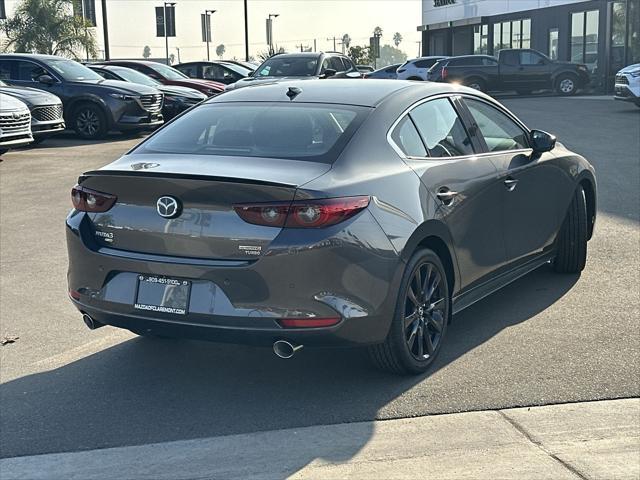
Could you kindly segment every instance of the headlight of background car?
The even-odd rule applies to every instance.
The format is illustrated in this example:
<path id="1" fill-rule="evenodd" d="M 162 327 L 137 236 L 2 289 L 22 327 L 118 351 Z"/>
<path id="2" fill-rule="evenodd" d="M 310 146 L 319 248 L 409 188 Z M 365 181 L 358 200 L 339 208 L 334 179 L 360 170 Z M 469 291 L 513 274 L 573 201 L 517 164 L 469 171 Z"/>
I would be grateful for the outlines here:
<path id="1" fill-rule="evenodd" d="M 135 100 L 140 99 L 138 98 L 140 97 L 131 95 L 116 93 L 110 93 L 109 95 L 113 98 L 114 98 L 125 101 L 131 100 Z"/>

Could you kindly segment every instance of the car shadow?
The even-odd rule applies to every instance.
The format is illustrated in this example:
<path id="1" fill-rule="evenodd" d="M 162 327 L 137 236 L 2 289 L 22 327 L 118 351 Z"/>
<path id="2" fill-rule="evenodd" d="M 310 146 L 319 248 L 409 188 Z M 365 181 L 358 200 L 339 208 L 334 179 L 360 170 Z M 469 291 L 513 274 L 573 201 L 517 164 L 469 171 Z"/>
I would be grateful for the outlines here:
<path id="1" fill-rule="evenodd" d="M 558 275 L 545 266 L 455 316 L 440 357 L 428 374 L 416 377 L 399 377 L 371 369 L 363 349 L 306 349 L 289 361 L 276 358 L 270 349 L 177 340 L 132 339 L 56 369 L 19 378 L 0 385 L 1 452 L 3 457 L 153 443 L 279 429 L 407 416 L 406 412 L 393 408 L 381 415 L 381 410 L 422 382 L 429 383 L 432 376 L 505 329 L 530 319 L 565 295 L 578 279 L 578 275 Z M 336 463 L 349 460 L 368 442 L 373 433 L 373 423 L 359 430 L 358 448 L 319 448 L 313 456 L 291 459 L 289 475 L 319 457 Z M 451 399 L 442 398 L 429 404 L 419 414 L 443 413 L 465 408 L 451 403 Z M 251 452 L 247 452 L 247 465 L 251 465 Z"/>

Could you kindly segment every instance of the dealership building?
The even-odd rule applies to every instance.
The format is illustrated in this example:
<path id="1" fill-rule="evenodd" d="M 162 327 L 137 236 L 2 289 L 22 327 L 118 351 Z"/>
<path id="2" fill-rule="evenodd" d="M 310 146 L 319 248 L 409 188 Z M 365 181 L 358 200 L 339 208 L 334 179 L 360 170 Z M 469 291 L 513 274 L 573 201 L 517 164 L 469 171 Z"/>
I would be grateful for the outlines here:
<path id="1" fill-rule="evenodd" d="M 497 55 L 502 48 L 533 48 L 556 60 L 577 62 L 586 64 L 592 73 L 592 83 L 596 89 L 612 90 L 614 74 L 624 66 L 640 62 L 640 0 L 422 0 L 422 22 L 418 29 L 422 34 L 422 55 L 453 55 L 482 54 Z"/>

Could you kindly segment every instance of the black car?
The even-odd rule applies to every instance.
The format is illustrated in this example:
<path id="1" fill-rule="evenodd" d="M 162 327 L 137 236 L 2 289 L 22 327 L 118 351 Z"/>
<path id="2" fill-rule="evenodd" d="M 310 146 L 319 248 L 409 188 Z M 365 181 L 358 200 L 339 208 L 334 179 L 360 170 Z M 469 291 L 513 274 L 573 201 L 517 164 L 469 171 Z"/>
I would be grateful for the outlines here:
<path id="1" fill-rule="evenodd" d="M 486 55 L 474 55 L 451 57 L 441 60 L 432 66 L 427 75 L 427 80 L 441 82 L 460 83 L 482 91 L 503 91 L 514 90 L 521 94 L 528 94 L 535 90 L 552 89 L 561 95 L 572 95 L 589 83 L 590 78 L 588 69 L 586 65 L 552 60 L 540 52 L 530 49 L 504 49 L 499 52 L 498 58 Z"/>
<path id="2" fill-rule="evenodd" d="M 25 103 L 29 109 L 31 114 L 31 130 L 35 142 L 39 142 L 50 136 L 65 130 L 62 102 L 56 95 L 33 88 L 13 86 L 5 83 L 0 79 L 0 92 L 9 95 L 18 99 Z"/>
<path id="3" fill-rule="evenodd" d="M 126 82 L 107 80 L 83 65 L 72 60 L 50 55 L 18 54 L 1 54 L 0 59 L 0 78 L 10 84 L 25 87 L 31 87 L 57 95 L 63 102 L 65 120 L 67 125 L 75 130 L 80 137 L 90 139 L 97 139 L 105 136 L 109 130 L 130 131 L 140 131 L 153 128 L 163 123 L 162 108 L 163 94 L 155 88 Z"/>
<path id="4" fill-rule="evenodd" d="M 110 80 L 118 80 L 135 83 L 152 87 L 157 89 L 164 94 L 164 101 L 162 112 L 165 120 L 169 120 L 189 108 L 208 98 L 206 95 L 194 89 L 186 87 L 165 85 L 135 70 L 125 67 L 114 65 L 88 65 L 89 68 L 103 77 Z"/>
<path id="5" fill-rule="evenodd" d="M 361 78 L 362 74 L 350 58 L 339 53 L 331 52 L 306 52 L 302 53 L 277 54 L 267 59 L 248 77 L 226 87 L 226 91 L 241 87 L 264 82 L 269 83 L 289 79 Z"/>
<path id="6" fill-rule="evenodd" d="M 226 85 L 233 83 L 249 76 L 254 69 L 250 69 L 246 67 L 237 64 L 221 61 L 211 61 L 207 62 L 203 61 L 201 62 L 192 62 L 175 65 L 173 67 L 189 77 L 199 79 L 212 80 Z"/>

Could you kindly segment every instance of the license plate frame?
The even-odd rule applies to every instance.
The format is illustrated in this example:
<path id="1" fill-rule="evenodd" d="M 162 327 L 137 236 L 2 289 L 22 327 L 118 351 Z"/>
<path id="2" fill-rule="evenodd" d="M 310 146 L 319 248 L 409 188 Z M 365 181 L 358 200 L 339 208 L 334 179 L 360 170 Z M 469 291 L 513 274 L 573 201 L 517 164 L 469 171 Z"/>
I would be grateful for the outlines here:
<path id="1" fill-rule="evenodd" d="M 185 279 L 156 275 L 139 274 L 137 278 L 135 299 L 134 304 L 134 309 L 157 313 L 173 314 L 182 316 L 188 314 L 192 286 L 192 282 Z"/>

